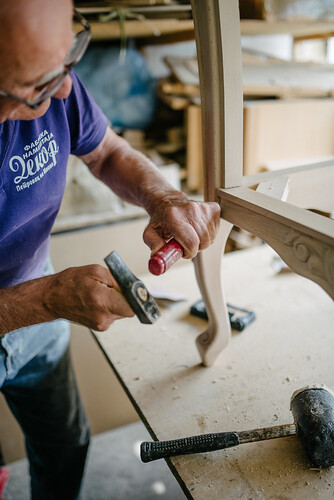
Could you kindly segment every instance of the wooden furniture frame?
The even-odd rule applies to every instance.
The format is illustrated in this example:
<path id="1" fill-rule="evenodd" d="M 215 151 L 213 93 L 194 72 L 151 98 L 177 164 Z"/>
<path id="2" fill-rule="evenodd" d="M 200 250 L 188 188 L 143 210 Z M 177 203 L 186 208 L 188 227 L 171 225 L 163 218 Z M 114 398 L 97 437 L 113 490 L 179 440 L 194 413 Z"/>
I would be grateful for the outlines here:
<path id="1" fill-rule="evenodd" d="M 192 4 L 200 79 L 204 170 L 204 192 L 206 201 L 218 201 L 222 208 L 222 218 L 220 232 L 214 245 L 195 258 L 195 269 L 197 278 L 209 317 L 208 329 L 197 338 L 197 345 L 204 365 L 212 365 L 219 354 L 229 343 L 231 331 L 224 295 L 221 265 L 225 244 L 232 227 L 236 225 L 260 237 L 271 246 L 294 271 L 314 281 L 334 298 L 334 221 L 307 209 L 329 212 L 334 211 L 334 162 L 326 162 L 247 177 L 243 177 L 242 149 L 243 139 L 243 121 L 242 57 L 238 0 L 192 0 Z"/>

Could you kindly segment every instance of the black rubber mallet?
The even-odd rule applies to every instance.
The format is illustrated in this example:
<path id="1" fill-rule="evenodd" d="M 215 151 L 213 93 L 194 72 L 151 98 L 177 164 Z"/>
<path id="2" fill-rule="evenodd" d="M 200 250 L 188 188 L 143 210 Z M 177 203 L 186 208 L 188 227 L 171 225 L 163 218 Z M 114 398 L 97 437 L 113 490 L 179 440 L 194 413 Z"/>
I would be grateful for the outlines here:
<path id="1" fill-rule="evenodd" d="M 246 431 L 216 433 L 189 437 L 175 440 L 158 442 L 142 442 L 141 447 L 141 461 L 148 462 L 158 459 L 181 455 L 209 452 L 236 446 L 240 444 L 289 436 L 296 434 L 303 446 L 312 467 L 322 468 L 334 465 L 334 393 L 324 386 L 309 386 L 294 392 L 291 398 L 290 407 L 295 423 Z"/>

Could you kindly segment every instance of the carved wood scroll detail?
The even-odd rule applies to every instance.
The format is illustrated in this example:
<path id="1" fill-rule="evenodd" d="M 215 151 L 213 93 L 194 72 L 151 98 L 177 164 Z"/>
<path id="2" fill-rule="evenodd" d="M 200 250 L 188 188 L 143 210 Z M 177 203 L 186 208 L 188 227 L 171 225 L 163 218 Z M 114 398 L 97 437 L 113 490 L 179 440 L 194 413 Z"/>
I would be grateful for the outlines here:
<path id="1" fill-rule="evenodd" d="M 287 246 L 291 246 L 293 249 L 295 257 L 303 264 L 307 267 L 307 271 L 315 282 L 317 277 L 329 283 L 334 291 L 334 250 L 328 246 L 314 239 L 295 230 L 290 230 L 283 241 Z"/>
<path id="2" fill-rule="evenodd" d="M 285 217 L 279 217 L 277 212 L 272 212 L 268 209 L 264 210 L 260 206 L 242 199 L 241 191 L 236 197 L 228 190 L 221 190 L 220 194 L 224 217 L 228 221 L 256 235 L 268 243 L 295 272 L 313 281 L 319 285 L 334 299 L 334 239 L 330 235 L 330 230 L 328 233 L 316 232 L 311 236 L 306 220 L 305 225 L 298 223 L 299 229 L 292 228 L 291 225 L 297 225 L 292 216 L 290 221 Z M 315 214 L 305 214 L 311 217 Z M 332 221 L 328 221 L 332 227 Z"/>

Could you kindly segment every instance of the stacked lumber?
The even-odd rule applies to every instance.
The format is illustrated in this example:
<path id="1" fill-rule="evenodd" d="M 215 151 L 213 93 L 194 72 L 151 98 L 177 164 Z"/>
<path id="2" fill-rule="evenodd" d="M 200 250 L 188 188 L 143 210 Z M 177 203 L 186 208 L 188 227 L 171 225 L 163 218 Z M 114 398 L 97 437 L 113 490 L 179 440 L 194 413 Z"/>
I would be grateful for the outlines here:
<path id="1" fill-rule="evenodd" d="M 244 52 L 243 59 L 243 78 L 244 96 L 255 98 L 263 97 L 284 98 L 329 97 L 334 96 L 334 71 L 331 65 L 311 63 L 301 63 L 277 59 L 259 54 Z M 165 61 L 171 72 L 170 77 L 162 79 L 158 85 L 158 94 L 160 98 L 174 109 L 183 109 L 192 104 L 199 104 L 199 78 L 196 58 L 168 57 Z"/>
<path id="2" fill-rule="evenodd" d="M 324 64 L 299 63 L 281 60 L 244 50 L 243 57 L 244 118 L 244 174 L 247 175 L 274 168 L 277 163 L 292 166 L 311 161 L 320 161 L 334 156 L 334 99 L 334 72 L 332 67 Z M 157 91 L 160 99 L 173 109 L 185 111 L 186 135 L 186 178 L 187 186 L 190 191 L 202 191 L 202 154 L 201 131 L 200 92 L 197 58 L 167 57 L 166 62 L 170 70 L 170 75 L 159 82 Z"/>
<path id="3" fill-rule="evenodd" d="M 256 19 L 270 21 L 276 21 L 281 20 L 290 22 L 299 21 L 304 21 L 325 20 L 334 19 L 334 6 L 332 0 L 246 0 L 239 0 L 241 19 Z"/>

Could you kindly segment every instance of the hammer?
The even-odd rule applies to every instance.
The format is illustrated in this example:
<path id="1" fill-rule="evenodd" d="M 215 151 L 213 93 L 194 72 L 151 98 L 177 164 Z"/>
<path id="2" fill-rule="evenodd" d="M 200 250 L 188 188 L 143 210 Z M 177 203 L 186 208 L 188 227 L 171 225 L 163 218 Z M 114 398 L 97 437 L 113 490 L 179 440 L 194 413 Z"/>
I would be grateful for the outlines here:
<path id="1" fill-rule="evenodd" d="M 328 467 L 334 465 L 334 394 L 324 386 L 309 386 L 294 392 L 291 398 L 290 407 L 295 423 L 246 431 L 216 433 L 189 437 L 170 441 L 154 442 L 142 442 L 141 447 L 141 461 L 147 462 L 162 458 L 181 455 L 207 452 L 236 446 L 240 444 L 295 435 L 300 439 L 307 456 L 313 467 L 319 468 Z"/>
<path id="2" fill-rule="evenodd" d="M 116 251 L 113 251 L 104 259 L 109 269 L 117 282 L 122 293 L 141 323 L 148 324 L 153 324 L 160 316 L 160 311 L 154 299 L 151 295 L 142 281 L 140 280 L 130 271 Z"/>

